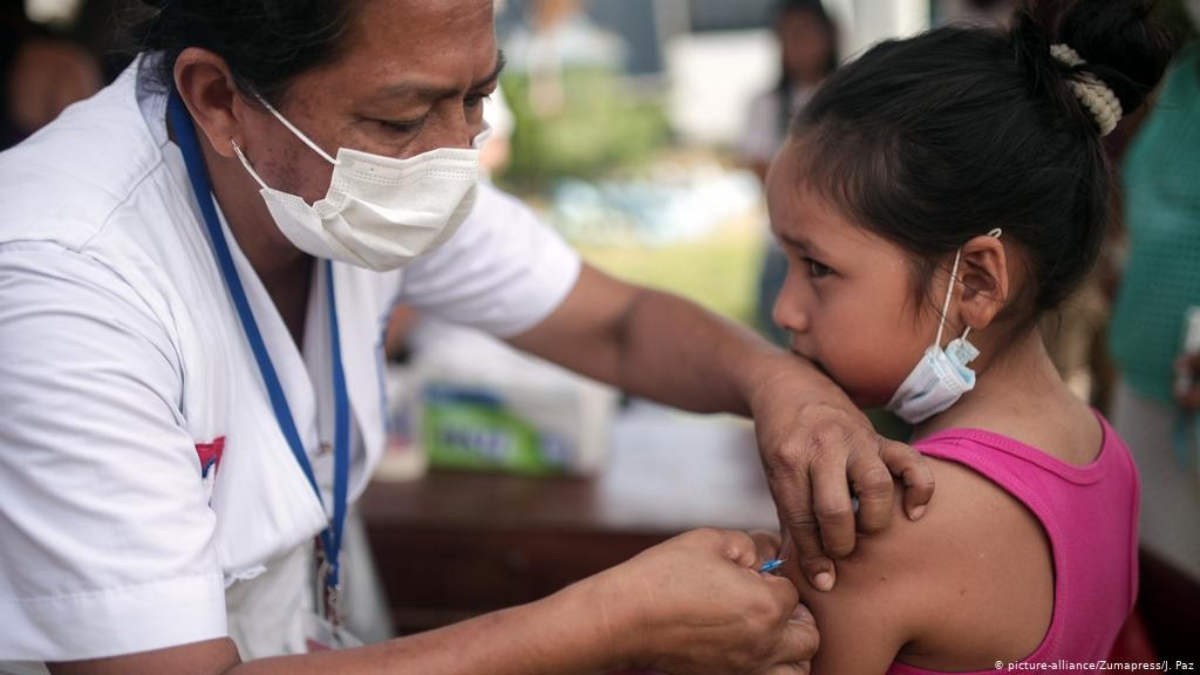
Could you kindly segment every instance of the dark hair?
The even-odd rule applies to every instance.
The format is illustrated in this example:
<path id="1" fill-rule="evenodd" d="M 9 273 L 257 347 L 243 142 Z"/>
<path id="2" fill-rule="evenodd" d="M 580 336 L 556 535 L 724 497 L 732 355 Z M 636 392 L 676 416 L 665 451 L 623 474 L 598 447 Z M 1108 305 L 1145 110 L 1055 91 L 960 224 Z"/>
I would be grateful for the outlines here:
<path id="1" fill-rule="evenodd" d="M 246 93 L 257 93 L 274 103 L 285 93 L 293 78 L 309 69 L 335 61 L 340 54 L 341 39 L 352 21 L 355 0 L 143 0 L 155 9 L 127 29 L 128 40 L 136 52 L 162 52 L 155 79 L 164 87 L 173 90 L 173 68 L 178 55 L 187 47 L 198 47 L 214 52 L 226 61 L 239 88 Z"/>
<path id="2" fill-rule="evenodd" d="M 1064 8 L 1065 2 L 1025 3 L 1014 16 L 1012 28 L 944 27 L 910 39 L 882 43 L 828 79 L 795 121 L 792 133 L 802 141 L 804 179 L 857 222 L 913 254 L 919 291 L 925 297 L 935 268 L 970 239 L 1001 227 L 1004 241 L 1014 246 L 1030 273 L 1029 282 L 1004 313 L 1018 315 L 1017 331 L 1032 326 L 1038 315 L 1061 304 L 1083 279 L 1095 261 L 1110 220 L 1111 175 L 1097 122 L 1072 92 L 1068 82 L 1091 74 L 1113 89 L 1126 116 L 1139 107 L 1161 77 L 1171 54 L 1170 38 L 1149 22 L 1147 0 L 1080 0 Z M 1070 68 L 1051 56 L 1050 46 L 1062 42 L 1076 50 L 1087 64 Z"/>

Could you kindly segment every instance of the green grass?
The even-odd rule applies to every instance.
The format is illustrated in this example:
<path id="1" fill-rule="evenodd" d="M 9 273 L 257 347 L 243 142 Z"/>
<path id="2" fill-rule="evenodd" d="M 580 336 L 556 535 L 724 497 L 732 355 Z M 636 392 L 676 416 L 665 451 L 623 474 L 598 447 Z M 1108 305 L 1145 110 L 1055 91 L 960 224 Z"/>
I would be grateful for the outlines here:
<path id="1" fill-rule="evenodd" d="M 749 325 L 753 325 L 755 299 L 763 245 L 763 235 L 757 233 L 754 225 L 739 222 L 730 224 L 699 240 L 660 247 L 606 246 L 577 246 L 584 258 L 598 268 L 623 280 L 675 293 L 692 300 L 711 310 Z"/>

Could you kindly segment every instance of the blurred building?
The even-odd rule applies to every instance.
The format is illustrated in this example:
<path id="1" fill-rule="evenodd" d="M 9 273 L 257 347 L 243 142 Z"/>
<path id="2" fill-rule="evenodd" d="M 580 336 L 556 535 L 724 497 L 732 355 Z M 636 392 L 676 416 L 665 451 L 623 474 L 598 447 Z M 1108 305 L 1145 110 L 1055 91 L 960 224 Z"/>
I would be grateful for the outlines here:
<path id="1" fill-rule="evenodd" d="M 750 99 L 779 79 L 778 49 L 770 27 L 776 0 L 741 0 L 735 4 L 724 0 L 595 0 L 583 4 L 592 20 L 621 37 L 626 44 L 625 71 L 641 89 L 665 93 L 672 131 L 683 141 L 723 147 L 731 147 L 742 128 Z M 825 4 L 842 29 L 843 52 L 849 59 L 880 40 L 914 33 L 929 27 L 936 8 L 941 16 L 959 12 L 959 0 L 921 0 L 826 0 Z M 518 28 L 528 15 L 535 0 L 509 0 L 497 21 L 502 38 Z"/>

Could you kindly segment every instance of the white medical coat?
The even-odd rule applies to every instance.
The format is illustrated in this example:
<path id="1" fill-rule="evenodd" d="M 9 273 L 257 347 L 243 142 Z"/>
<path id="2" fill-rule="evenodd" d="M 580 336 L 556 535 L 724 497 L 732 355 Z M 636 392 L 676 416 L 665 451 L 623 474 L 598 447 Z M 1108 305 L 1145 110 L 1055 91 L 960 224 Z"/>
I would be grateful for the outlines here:
<path id="1" fill-rule="evenodd" d="M 165 122 L 166 95 L 147 80 L 146 67 L 135 63 L 118 81 L 0 158 L 0 672 L 55 660 L 91 658 L 142 651 L 233 635 L 245 659 L 303 650 L 302 616 L 312 605 L 311 541 L 328 519 L 283 437 L 210 246 L 178 148 L 168 140 Z M 338 263 L 332 265 L 354 432 L 351 499 L 361 494 L 385 442 L 385 406 L 381 335 L 391 306 L 400 299 L 421 311 L 508 337 L 536 325 L 561 303 L 578 278 L 579 257 L 517 201 L 484 186 L 473 214 L 449 242 L 402 272 L 377 273 Z M 298 350 L 264 288 L 231 237 L 226 238 L 320 484 L 329 490 L 332 458 L 319 452 L 331 409 L 326 293 L 312 292 L 303 348 Z M 199 458 L 223 446 L 220 463 L 206 472 Z M 326 282 L 322 271 L 314 281 L 314 291 Z"/>

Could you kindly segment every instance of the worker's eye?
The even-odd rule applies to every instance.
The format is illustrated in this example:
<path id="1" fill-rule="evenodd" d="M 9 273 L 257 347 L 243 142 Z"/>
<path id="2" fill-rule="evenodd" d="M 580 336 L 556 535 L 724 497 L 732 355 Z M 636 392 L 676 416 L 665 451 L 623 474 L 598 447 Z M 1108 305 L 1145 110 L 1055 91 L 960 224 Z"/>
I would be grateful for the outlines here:
<path id="1" fill-rule="evenodd" d="M 469 110 L 473 110 L 482 107 L 485 102 L 491 98 L 489 93 L 480 92 L 469 94 L 464 98 L 464 106 Z"/>
<path id="2" fill-rule="evenodd" d="M 371 121 L 388 133 L 399 135 L 406 135 L 418 132 L 424 123 L 424 118 L 420 118 L 415 120 L 405 121 L 376 119 Z"/>

